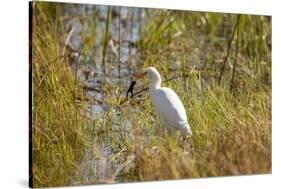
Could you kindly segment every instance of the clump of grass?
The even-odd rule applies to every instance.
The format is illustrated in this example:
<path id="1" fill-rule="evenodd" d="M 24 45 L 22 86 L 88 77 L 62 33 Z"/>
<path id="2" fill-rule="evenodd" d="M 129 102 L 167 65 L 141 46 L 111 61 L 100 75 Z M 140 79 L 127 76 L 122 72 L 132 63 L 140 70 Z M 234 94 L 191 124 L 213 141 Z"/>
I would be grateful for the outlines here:
<path id="1" fill-rule="evenodd" d="M 59 34 L 58 18 L 53 18 L 54 12 L 58 12 L 59 8 L 49 7 L 48 4 L 37 2 L 33 4 L 33 11 L 32 50 L 32 90 L 33 92 L 32 101 L 32 181 L 34 187 L 58 186 L 67 185 L 71 183 L 72 176 L 77 168 L 77 163 L 83 156 L 85 150 L 87 134 L 84 129 L 85 123 L 85 116 L 83 115 L 84 107 L 83 103 L 78 104 L 75 98 L 75 94 L 81 94 L 81 90 L 75 86 L 75 80 L 69 66 L 69 61 L 67 57 L 61 55 L 64 47 Z"/>

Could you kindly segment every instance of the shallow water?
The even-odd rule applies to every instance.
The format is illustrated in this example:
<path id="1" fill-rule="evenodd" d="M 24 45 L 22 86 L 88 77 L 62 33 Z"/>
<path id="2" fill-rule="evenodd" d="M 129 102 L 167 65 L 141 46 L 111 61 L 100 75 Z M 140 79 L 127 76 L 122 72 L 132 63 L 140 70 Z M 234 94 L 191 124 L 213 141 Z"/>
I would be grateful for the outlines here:
<path id="1" fill-rule="evenodd" d="M 74 73 L 77 65 L 77 79 L 79 84 L 83 86 L 86 95 L 91 100 L 88 104 L 88 112 L 89 120 L 94 120 L 103 115 L 107 110 L 107 106 L 104 102 L 105 95 L 102 91 L 102 87 L 107 84 L 119 86 L 122 92 L 122 96 L 126 96 L 126 91 L 130 83 L 130 76 L 133 70 L 137 67 L 138 53 L 136 45 L 144 19 L 142 19 L 145 14 L 141 8 L 112 7 L 112 15 L 109 30 L 109 35 L 106 48 L 105 68 L 102 61 L 102 48 L 103 36 L 106 29 L 106 25 L 108 6 L 84 5 L 75 6 L 67 3 L 64 7 L 64 17 L 68 18 L 64 25 L 67 31 L 72 31 L 65 34 L 65 39 L 69 38 L 67 45 L 74 57 L 71 66 Z M 104 136 L 104 141 L 100 143 L 94 133 L 92 143 L 86 151 L 85 156 L 80 164 L 80 171 L 74 177 L 74 183 L 104 183 L 121 181 L 122 177 L 118 176 L 124 167 L 129 167 L 133 162 L 134 156 L 114 160 L 114 154 L 109 144 L 108 137 Z M 95 31 L 96 33 L 94 43 L 86 47 L 81 35 L 86 35 L 90 36 L 94 26 L 96 24 Z M 113 121 L 118 119 L 118 110 L 113 109 L 112 124 L 112 129 L 118 128 Z M 79 56 L 79 50 L 82 46 L 88 50 L 83 56 Z M 125 120 L 123 124 L 125 129 L 121 132 L 128 132 L 128 124 Z M 87 127 L 93 126 L 91 121 L 89 121 Z M 76 181 L 79 176 L 80 180 Z M 94 23 L 93 19 L 97 20 Z M 96 13 L 97 17 L 94 16 Z"/>

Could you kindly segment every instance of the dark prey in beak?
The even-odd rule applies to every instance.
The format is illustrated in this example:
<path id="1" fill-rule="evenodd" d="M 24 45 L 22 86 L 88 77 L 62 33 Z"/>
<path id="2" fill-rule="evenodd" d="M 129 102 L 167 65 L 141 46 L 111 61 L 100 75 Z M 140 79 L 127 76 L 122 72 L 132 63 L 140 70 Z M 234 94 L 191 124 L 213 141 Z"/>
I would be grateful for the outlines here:
<path id="1" fill-rule="evenodd" d="M 126 96 L 127 99 L 129 95 L 129 93 L 131 93 L 131 98 L 133 98 L 134 94 L 133 92 L 136 82 L 135 80 L 132 80 L 129 88 L 127 91 Z"/>

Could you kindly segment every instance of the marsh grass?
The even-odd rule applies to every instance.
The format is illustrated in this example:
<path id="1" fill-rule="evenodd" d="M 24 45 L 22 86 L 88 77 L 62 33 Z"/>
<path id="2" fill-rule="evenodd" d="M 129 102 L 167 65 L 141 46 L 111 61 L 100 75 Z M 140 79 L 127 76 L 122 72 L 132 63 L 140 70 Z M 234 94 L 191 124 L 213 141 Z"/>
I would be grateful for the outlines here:
<path id="1" fill-rule="evenodd" d="M 33 93 L 32 102 L 32 163 L 33 181 L 34 187 L 51 186 L 57 186 L 71 183 L 71 176 L 77 168 L 77 160 L 81 159 L 85 150 L 86 146 L 87 133 L 83 129 L 86 122 L 84 114 L 84 103 L 78 103 L 75 97 L 78 94 L 82 95 L 81 91 L 75 84 L 75 79 L 69 68 L 69 61 L 68 57 L 62 55 L 63 46 L 59 39 L 57 22 L 50 18 L 57 10 L 52 9 L 46 4 L 37 3 L 33 6 L 34 12 L 33 16 L 32 47 L 32 89 Z"/>
<path id="2" fill-rule="evenodd" d="M 152 121 L 156 116 L 150 104 L 146 102 L 131 119 L 136 122 L 132 122 L 133 128 L 133 140 L 130 145 L 130 149 L 136 158 L 133 177 L 134 176 L 132 180 L 129 176 L 128 181 L 135 181 L 134 179 L 143 181 L 152 180 L 173 179 L 231 175 L 270 173 L 271 169 L 271 128 L 270 99 L 267 92 L 262 92 L 257 95 L 250 95 L 245 98 L 244 93 L 251 93 L 252 89 L 248 89 L 241 94 L 237 94 L 235 97 L 230 93 L 228 88 L 223 89 L 217 86 L 216 82 L 206 86 L 206 92 L 198 94 L 197 86 L 201 82 L 195 76 L 191 76 L 189 83 L 191 85 L 188 97 L 183 86 L 180 87 L 172 86 L 180 96 L 187 96 L 182 100 L 187 108 L 187 112 L 189 116 L 189 121 L 193 131 L 193 137 L 183 143 L 179 138 L 175 138 L 168 135 L 159 134 L 159 126 L 159 122 L 153 123 Z M 145 98 L 145 101 L 150 102 L 150 98 Z"/>
<path id="3" fill-rule="evenodd" d="M 141 25 L 141 36 L 137 44 L 140 56 L 137 68 L 156 66 L 164 80 L 181 75 L 162 84 L 175 90 L 185 106 L 193 134 L 191 138 L 184 140 L 178 135 L 165 134 L 153 108 L 147 91 L 142 92 L 133 99 L 124 100 L 126 88 L 105 82 L 101 89 L 104 96 L 103 103 L 107 110 L 98 116 L 86 117 L 84 100 L 77 102 L 73 95 L 77 94 L 83 97 L 80 87 L 74 85 L 75 79 L 68 66 L 69 62 L 68 57 L 60 57 L 63 47 L 59 41 L 60 31 L 54 12 L 60 15 L 59 9 L 54 9 L 43 3 L 38 5 L 38 13 L 34 19 L 33 44 L 33 137 L 33 170 L 35 186 L 77 185 L 82 184 L 127 182 L 237 175 L 271 173 L 271 35 L 271 22 L 270 17 L 245 15 L 241 15 L 239 23 L 239 37 L 234 36 L 220 84 L 218 82 L 229 41 L 238 15 L 207 13 L 196 13 L 172 11 L 144 10 L 147 22 Z M 137 90 L 144 88 L 148 81 L 144 80 L 142 83 L 138 83 Z M 103 151 L 110 148 L 110 155 L 104 158 Z M 93 160 L 94 166 L 85 164 L 89 159 Z M 97 168 L 101 162 L 106 162 L 102 169 Z M 95 41 L 94 33 L 89 41 Z M 235 75 L 233 78 L 233 69 L 235 60 Z M 107 25 L 111 21 L 107 15 Z M 102 45 L 105 53 L 105 41 Z M 237 51 L 234 47 L 239 42 Z M 170 68 L 173 63 L 176 68 Z"/>

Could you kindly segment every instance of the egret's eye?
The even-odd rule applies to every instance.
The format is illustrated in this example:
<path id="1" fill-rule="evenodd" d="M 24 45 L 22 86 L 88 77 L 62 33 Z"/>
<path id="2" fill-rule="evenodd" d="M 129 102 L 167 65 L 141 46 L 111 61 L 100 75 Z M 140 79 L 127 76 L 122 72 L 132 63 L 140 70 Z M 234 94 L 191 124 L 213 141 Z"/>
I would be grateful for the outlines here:
<path id="1" fill-rule="evenodd" d="M 144 71 L 144 75 L 147 75 L 148 72 L 146 71 Z"/>

